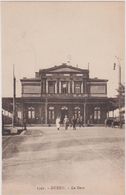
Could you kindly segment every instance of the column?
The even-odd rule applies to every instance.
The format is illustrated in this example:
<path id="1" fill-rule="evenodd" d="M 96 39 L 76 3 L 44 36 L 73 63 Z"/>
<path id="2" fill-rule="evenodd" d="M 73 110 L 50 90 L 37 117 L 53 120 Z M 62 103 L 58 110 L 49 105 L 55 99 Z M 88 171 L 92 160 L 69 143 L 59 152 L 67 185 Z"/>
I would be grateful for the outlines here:
<path id="1" fill-rule="evenodd" d="M 43 119 L 42 110 L 42 105 L 41 103 L 40 110 L 40 115 L 41 125 L 43 123 Z"/>
<path id="2" fill-rule="evenodd" d="M 21 120 L 23 123 L 24 115 L 24 106 L 22 102 L 21 107 Z"/>
<path id="3" fill-rule="evenodd" d="M 48 80 L 46 80 L 46 93 L 48 93 Z"/>
<path id="4" fill-rule="evenodd" d="M 59 79 L 57 79 L 56 83 L 57 81 L 57 95 L 59 92 Z"/>
<path id="5" fill-rule="evenodd" d="M 109 116 L 109 110 L 107 113 L 107 119 Z"/>
<path id="6" fill-rule="evenodd" d="M 86 79 L 83 79 L 83 93 L 86 94 L 88 93 L 87 86 L 87 84 Z M 89 85 L 88 86 L 89 88 Z"/>
<path id="7" fill-rule="evenodd" d="M 47 124 L 47 119 L 48 115 L 47 111 L 48 112 L 47 108 L 48 102 L 47 103 L 47 99 L 46 97 L 45 104 L 45 124 Z"/>
<path id="8" fill-rule="evenodd" d="M 81 92 L 83 95 L 83 82 L 82 80 L 81 87 Z"/>
<path id="9" fill-rule="evenodd" d="M 68 92 L 70 95 L 70 82 L 68 82 Z"/>
<path id="10" fill-rule="evenodd" d="M 70 81 L 70 93 L 72 93 L 72 78 Z"/>
<path id="11" fill-rule="evenodd" d="M 46 79 L 43 79 L 42 82 L 42 92 L 45 93 L 46 93 Z"/>
<path id="12" fill-rule="evenodd" d="M 61 93 L 61 81 L 59 81 L 59 93 Z"/>
<path id="13" fill-rule="evenodd" d="M 41 97 L 43 93 L 43 80 L 41 80 Z"/>
<path id="14" fill-rule="evenodd" d="M 86 101 L 84 104 L 84 126 L 86 126 Z"/>
<path id="15" fill-rule="evenodd" d="M 55 94 L 57 94 L 57 80 L 55 83 Z"/>
<path id="16" fill-rule="evenodd" d="M 74 81 L 72 81 L 72 93 L 74 93 Z"/>

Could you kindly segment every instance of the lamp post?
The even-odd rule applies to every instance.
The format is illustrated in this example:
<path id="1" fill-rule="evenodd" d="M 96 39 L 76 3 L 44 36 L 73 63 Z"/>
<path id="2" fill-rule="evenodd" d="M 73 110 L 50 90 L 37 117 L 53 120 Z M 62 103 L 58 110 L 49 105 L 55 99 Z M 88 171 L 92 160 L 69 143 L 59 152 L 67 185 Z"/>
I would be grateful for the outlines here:
<path id="1" fill-rule="evenodd" d="M 18 129 L 15 127 L 16 117 L 16 80 L 14 70 L 14 64 L 13 67 L 13 113 L 12 124 L 11 133 L 17 133 Z"/>
<path id="2" fill-rule="evenodd" d="M 119 110 L 119 122 L 121 122 L 121 65 L 120 61 L 121 59 L 119 57 L 115 56 L 115 58 L 116 58 L 118 63 L 116 63 L 118 64 L 114 63 L 114 70 L 117 64 L 118 67 L 118 96 Z"/>
<path id="3" fill-rule="evenodd" d="M 15 127 L 15 121 L 16 107 L 16 81 L 14 69 L 14 64 L 13 66 L 13 114 L 12 123 L 12 127 Z"/>

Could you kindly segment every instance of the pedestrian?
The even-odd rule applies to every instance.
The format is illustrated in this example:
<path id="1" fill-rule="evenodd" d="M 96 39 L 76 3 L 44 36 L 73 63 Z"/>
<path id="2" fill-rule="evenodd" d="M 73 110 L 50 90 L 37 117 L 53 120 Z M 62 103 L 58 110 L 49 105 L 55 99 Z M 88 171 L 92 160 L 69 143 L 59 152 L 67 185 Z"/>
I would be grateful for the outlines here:
<path id="1" fill-rule="evenodd" d="M 65 115 L 64 122 L 65 130 L 67 130 L 69 125 L 69 120 L 67 116 L 68 115 Z"/>
<path id="2" fill-rule="evenodd" d="M 88 119 L 87 122 L 87 126 L 90 126 L 90 119 Z"/>
<path id="3" fill-rule="evenodd" d="M 77 116 L 76 121 L 76 125 L 79 129 L 80 125 L 79 116 L 78 118 Z"/>
<path id="4" fill-rule="evenodd" d="M 107 117 L 105 120 L 105 127 L 107 127 Z"/>
<path id="5" fill-rule="evenodd" d="M 24 130 L 27 130 L 27 126 L 26 125 L 27 121 L 25 117 L 23 121 Z"/>
<path id="6" fill-rule="evenodd" d="M 75 116 L 72 117 L 72 122 L 73 130 L 76 130 L 76 126 L 77 120 Z"/>
<path id="7" fill-rule="evenodd" d="M 83 119 L 81 115 L 79 117 L 79 127 L 83 127 Z"/>
<path id="8" fill-rule="evenodd" d="M 57 130 L 60 130 L 60 117 L 57 117 L 56 120 L 56 124 Z"/>

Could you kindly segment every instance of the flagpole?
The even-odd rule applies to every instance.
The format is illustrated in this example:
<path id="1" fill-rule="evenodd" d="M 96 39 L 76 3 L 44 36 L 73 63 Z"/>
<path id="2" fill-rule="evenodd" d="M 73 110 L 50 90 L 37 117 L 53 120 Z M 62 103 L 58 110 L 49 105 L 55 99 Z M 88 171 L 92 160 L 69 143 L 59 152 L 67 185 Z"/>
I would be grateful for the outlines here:
<path id="1" fill-rule="evenodd" d="M 15 73 L 15 69 L 14 68 L 15 68 L 13 64 L 13 113 L 12 123 L 12 127 L 16 126 L 15 125 L 15 104 L 16 90 L 16 82 Z"/>
<path id="2" fill-rule="evenodd" d="M 121 66 L 119 62 L 119 120 L 121 123 Z"/>

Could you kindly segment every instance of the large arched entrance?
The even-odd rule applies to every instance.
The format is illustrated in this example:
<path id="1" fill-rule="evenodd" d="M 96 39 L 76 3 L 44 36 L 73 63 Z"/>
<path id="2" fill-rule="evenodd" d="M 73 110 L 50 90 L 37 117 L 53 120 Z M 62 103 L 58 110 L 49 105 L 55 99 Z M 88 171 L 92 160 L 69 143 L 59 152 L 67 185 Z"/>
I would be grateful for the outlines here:
<path id="1" fill-rule="evenodd" d="M 66 114 L 68 118 L 68 107 L 66 106 L 62 106 L 61 109 L 61 122 L 62 124 L 65 117 Z"/>

